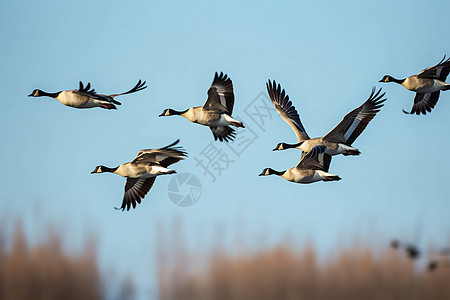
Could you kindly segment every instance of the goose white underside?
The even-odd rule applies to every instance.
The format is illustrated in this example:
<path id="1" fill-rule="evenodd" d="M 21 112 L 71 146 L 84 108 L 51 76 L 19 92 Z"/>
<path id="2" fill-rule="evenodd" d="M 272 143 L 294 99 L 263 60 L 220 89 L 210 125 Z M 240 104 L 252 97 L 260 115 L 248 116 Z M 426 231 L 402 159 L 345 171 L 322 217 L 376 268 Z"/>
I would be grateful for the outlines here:
<path id="1" fill-rule="evenodd" d="M 216 121 L 211 123 L 210 126 L 218 127 L 219 126 L 226 126 L 231 125 L 234 123 L 240 123 L 240 122 L 236 120 L 227 114 L 223 113 L 222 115 L 221 113 L 220 119 Z"/>
<path id="2" fill-rule="evenodd" d="M 327 147 L 325 151 L 325 153 L 331 156 L 342 154 L 346 154 L 349 151 L 354 152 L 358 152 L 360 151 L 356 148 L 342 144 L 338 144 L 338 145 L 337 149 L 331 149 Z"/>
<path id="3" fill-rule="evenodd" d="M 301 183 L 305 184 L 312 183 L 319 181 L 326 180 L 328 176 L 329 177 L 333 177 L 337 176 L 321 170 L 314 170 L 312 176 L 306 176 L 302 174 L 302 170 L 298 170 L 297 168 L 293 168 L 288 170 L 280 176 L 289 181 L 297 183 Z"/>
<path id="4" fill-rule="evenodd" d="M 128 163 L 120 166 L 114 173 L 127 178 L 149 178 L 158 176 L 163 175 L 175 173 L 175 171 L 161 166 L 140 165 Z"/>
<path id="5" fill-rule="evenodd" d="M 107 101 L 95 99 L 88 97 L 76 94 L 71 91 L 62 91 L 56 98 L 58 101 L 67 106 L 73 107 L 76 108 L 88 108 L 101 107 L 104 105 L 111 105 L 111 103 Z"/>
<path id="6" fill-rule="evenodd" d="M 343 144 L 339 143 L 336 149 L 331 149 L 333 148 L 326 147 L 325 153 L 331 156 L 348 153 L 347 152 L 347 151 L 358 152 L 360 151 L 356 148 Z M 318 143 L 309 143 L 309 140 L 305 141 L 301 145 L 296 147 L 296 148 L 308 153 L 309 152 L 311 151 L 313 147 L 319 145 Z"/>

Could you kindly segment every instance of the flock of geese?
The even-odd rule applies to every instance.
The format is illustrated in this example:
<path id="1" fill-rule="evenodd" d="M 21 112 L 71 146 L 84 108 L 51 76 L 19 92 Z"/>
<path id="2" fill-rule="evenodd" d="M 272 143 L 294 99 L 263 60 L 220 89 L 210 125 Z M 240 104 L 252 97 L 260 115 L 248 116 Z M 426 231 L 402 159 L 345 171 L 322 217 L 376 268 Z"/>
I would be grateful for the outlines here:
<path id="1" fill-rule="evenodd" d="M 386 100 L 380 88 L 377 92 L 374 87 L 369 98 L 360 106 L 345 115 L 341 122 L 323 137 L 310 138 L 306 131 L 294 106 L 282 86 L 269 79 L 266 85 L 269 96 L 276 110 L 292 129 L 297 137 L 297 144 L 279 143 L 274 150 L 282 150 L 294 148 L 302 151 L 300 162 L 295 167 L 282 171 L 265 168 L 259 176 L 278 175 L 289 181 L 297 183 L 311 183 L 319 181 L 339 181 L 340 176 L 328 173 L 332 155 L 359 155 L 360 151 L 351 145 L 380 110 Z M 177 145 L 180 140 L 176 140 L 173 144 L 157 149 L 146 149 L 139 151 L 136 157 L 130 162 L 111 168 L 99 165 L 91 174 L 108 172 L 117 174 L 126 178 L 125 191 L 121 207 L 115 209 L 128 210 L 141 202 L 153 185 L 157 176 L 177 173 L 168 166 L 188 157 L 186 151 Z M 215 140 L 229 142 L 235 138 L 235 130 L 231 126 L 244 128 L 244 124 L 232 117 L 235 96 L 231 79 L 225 74 L 216 72 L 212 84 L 208 90 L 207 99 L 203 106 L 192 107 L 184 110 L 165 109 L 159 116 L 181 116 L 192 122 L 210 127 Z M 440 92 L 450 89 L 450 84 L 445 82 L 450 70 L 450 59 L 444 57 L 437 65 L 425 69 L 417 75 L 410 76 L 404 79 L 398 79 L 386 74 L 380 82 L 395 82 L 416 93 L 413 106 L 409 114 L 425 114 L 434 108 L 438 100 Z M 98 107 L 109 110 L 117 109 L 116 105 L 122 105 L 115 98 L 119 96 L 137 92 L 146 88 L 145 83 L 140 80 L 133 88 L 124 93 L 105 95 L 96 93 L 89 82 L 85 87 L 81 81 L 78 89 L 50 93 L 36 89 L 28 96 L 33 97 L 49 96 L 67 106 L 80 109 Z"/>

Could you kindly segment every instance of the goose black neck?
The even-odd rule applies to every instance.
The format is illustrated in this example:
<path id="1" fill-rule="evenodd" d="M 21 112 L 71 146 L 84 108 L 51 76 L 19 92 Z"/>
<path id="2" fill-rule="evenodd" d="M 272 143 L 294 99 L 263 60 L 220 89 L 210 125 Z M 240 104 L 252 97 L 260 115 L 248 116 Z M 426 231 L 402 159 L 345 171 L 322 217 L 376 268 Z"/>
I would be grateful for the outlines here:
<path id="1" fill-rule="evenodd" d="M 114 173 L 118 168 L 119 167 L 111 168 L 103 166 L 102 169 L 103 172 L 109 172 Z"/>
<path id="2" fill-rule="evenodd" d="M 397 79 L 391 76 L 392 81 L 396 83 L 401 84 L 406 80 L 406 78 L 402 79 Z"/>
<path id="3" fill-rule="evenodd" d="M 283 175 L 286 171 L 285 170 L 283 171 L 277 171 L 272 169 L 271 172 L 271 173 L 279 176 Z"/>
<path id="4" fill-rule="evenodd" d="M 46 96 L 54 98 L 58 97 L 58 95 L 62 92 L 48 93 L 44 91 L 42 91 L 41 94 L 42 96 Z"/>
<path id="5" fill-rule="evenodd" d="M 187 112 L 189 110 L 187 109 L 183 111 L 180 111 L 172 110 L 172 113 L 175 115 L 181 115 Z"/>

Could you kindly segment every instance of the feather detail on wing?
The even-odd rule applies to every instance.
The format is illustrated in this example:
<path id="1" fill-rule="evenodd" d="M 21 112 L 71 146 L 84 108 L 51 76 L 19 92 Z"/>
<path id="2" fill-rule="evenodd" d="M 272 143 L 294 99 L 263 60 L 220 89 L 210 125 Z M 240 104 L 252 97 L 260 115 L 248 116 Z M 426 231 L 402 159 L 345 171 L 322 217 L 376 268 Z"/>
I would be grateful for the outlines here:
<path id="1" fill-rule="evenodd" d="M 443 59 L 436 65 L 432 67 L 427 68 L 421 71 L 418 75 L 419 78 L 437 79 L 441 81 L 445 81 L 449 73 L 450 69 L 450 58 L 446 59 L 446 56 L 444 55 Z"/>
<path id="2" fill-rule="evenodd" d="M 440 91 L 435 91 L 437 92 L 429 93 L 416 93 L 413 106 L 410 112 L 404 110 L 402 111 L 406 114 L 414 114 L 414 113 L 418 115 L 422 113 L 422 114 L 426 115 L 426 112 L 430 112 L 434 108 L 438 101 L 440 95 Z"/>
<path id="3" fill-rule="evenodd" d="M 126 92 L 118 94 L 106 95 L 96 93 L 94 89 L 89 90 L 90 86 L 89 82 L 86 87 L 83 87 L 81 80 L 79 90 L 72 91 L 76 94 L 92 98 L 98 100 L 105 101 L 116 104 L 117 105 L 121 105 L 121 103 L 115 100 L 114 101 L 114 97 L 121 95 L 123 95 L 133 93 L 142 90 L 146 88 L 146 86 L 144 86 L 146 82 L 141 82 L 141 80 L 139 80 L 135 87 L 134 87 L 130 90 Z"/>
<path id="4" fill-rule="evenodd" d="M 187 157 L 187 152 L 181 147 L 173 147 L 179 143 L 179 139 L 173 143 L 169 145 L 159 149 L 148 149 L 140 150 L 135 159 L 130 163 L 139 164 L 155 164 L 160 165 L 164 167 L 167 167 Z"/>
<path id="5" fill-rule="evenodd" d="M 224 141 L 226 142 L 233 141 L 235 137 L 235 130 L 232 128 L 228 126 L 220 126 L 216 127 L 210 127 L 211 130 L 214 136 L 214 137 L 215 140 L 220 139 L 218 140 L 222 142 Z"/>
<path id="6" fill-rule="evenodd" d="M 156 177 L 152 177 L 150 178 L 128 178 L 126 182 L 124 196 L 122 204 L 120 208 L 116 207 L 114 209 L 125 211 L 125 207 L 128 212 L 131 206 L 135 209 L 136 205 L 141 203 L 141 199 L 143 199 L 149 191 L 153 185 L 155 181 Z"/>
<path id="7" fill-rule="evenodd" d="M 231 116 L 233 110 L 234 102 L 234 96 L 233 85 L 231 79 L 221 72 L 220 75 L 216 72 L 213 82 L 211 86 L 208 91 L 208 97 L 203 107 L 204 109 L 215 110 L 222 112 L 227 112 Z"/>
<path id="8" fill-rule="evenodd" d="M 379 111 L 386 99 L 382 99 L 386 93 L 380 95 L 381 87 L 376 93 L 373 87 L 369 99 L 360 106 L 345 115 L 341 122 L 326 135 L 322 139 L 332 142 L 345 144 L 349 146 L 353 143 L 358 136 L 362 133 L 369 123 Z"/>
<path id="9" fill-rule="evenodd" d="M 302 157 L 300 161 L 296 167 L 299 169 L 303 169 L 320 170 L 328 172 L 331 161 L 331 156 L 325 153 L 326 147 L 322 145 L 319 145 L 312 148 L 311 151 L 306 154 L 302 153 Z"/>
<path id="10" fill-rule="evenodd" d="M 296 135 L 299 142 L 305 140 L 310 139 L 304 127 L 301 122 L 299 115 L 297 111 L 290 100 L 289 101 L 289 96 L 285 94 L 285 90 L 281 88 L 280 84 L 277 85 L 275 81 L 271 82 L 269 79 L 266 84 L 267 90 L 270 98 L 277 111 L 283 119 L 293 130 Z"/>

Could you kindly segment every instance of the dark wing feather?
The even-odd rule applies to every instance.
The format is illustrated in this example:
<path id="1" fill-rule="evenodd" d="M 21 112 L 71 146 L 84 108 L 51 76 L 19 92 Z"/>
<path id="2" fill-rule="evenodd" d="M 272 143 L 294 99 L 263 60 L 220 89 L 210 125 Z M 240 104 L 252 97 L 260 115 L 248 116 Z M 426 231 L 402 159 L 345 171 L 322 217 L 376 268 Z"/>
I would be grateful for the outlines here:
<path id="1" fill-rule="evenodd" d="M 289 101 L 289 96 L 285 94 L 285 90 L 281 88 L 280 84 L 277 85 L 275 81 L 271 82 L 270 79 L 266 84 L 267 90 L 270 98 L 277 111 L 283 119 L 293 130 L 296 135 L 299 142 L 310 139 L 304 127 L 301 122 L 299 115 L 297 111 L 290 100 Z"/>
<path id="2" fill-rule="evenodd" d="M 175 142 L 169 145 L 159 149 L 148 149 L 140 150 L 135 159 L 130 163 L 140 163 L 157 164 L 166 167 L 179 161 L 184 159 L 184 157 L 187 157 L 187 152 L 181 147 L 174 147 L 180 140 L 176 140 Z"/>
<path id="3" fill-rule="evenodd" d="M 386 99 L 382 99 L 386 93 L 380 95 L 381 87 L 375 94 L 375 88 L 372 88 L 371 94 L 368 100 L 360 106 L 345 115 L 341 122 L 326 135 L 322 138 L 325 140 L 337 143 L 343 143 L 350 146 L 361 133 L 362 133 L 369 123 L 379 111 Z"/>
<path id="4" fill-rule="evenodd" d="M 107 95 L 107 97 L 109 97 L 113 98 L 117 96 L 133 93 L 137 92 L 146 88 L 148 87 L 146 85 L 145 87 L 146 81 L 143 81 L 143 83 L 140 79 L 138 82 L 133 88 L 126 92 L 117 94 Z"/>
<path id="5" fill-rule="evenodd" d="M 226 112 L 230 115 L 232 114 L 234 103 L 234 98 L 233 85 L 231 79 L 221 72 L 219 76 L 216 71 L 213 82 L 211 86 L 208 91 L 208 97 L 203 107 L 205 109 L 218 110 L 216 111 Z"/>
<path id="6" fill-rule="evenodd" d="M 300 169 L 321 170 L 327 172 L 329 168 L 331 161 L 331 156 L 324 153 L 327 147 L 320 145 L 312 148 L 311 151 L 306 154 L 302 153 L 302 158 L 296 167 Z"/>
<path id="7" fill-rule="evenodd" d="M 436 65 L 432 67 L 427 68 L 421 71 L 418 75 L 419 78 L 437 79 L 441 81 L 445 81 L 449 73 L 450 69 L 450 58 L 446 59 L 446 56 L 444 55 L 443 59 Z"/>
<path id="8" fill-rule="evenodd" d="M 428 93 L 416 93 L 413 106 L 410 112 L 408 113 L 408 112 L 404 110 L 402 111 L 406 114 L 415 114 L 414 113 L 418 115 L 422 113 L 423 114 L 425 115 L 427 111 L 430 112 L 434 108 L 438 101 L 440 95 L 440 91 L 436 91 L 438 92 Z"/>
<path id="9" fill-rule="evenodd" d="M 235 130 L 228 126 L 220 126 L 218 127 L 210 127 L 211 130 L 214 136 L 214 137 L 215 140 L 220 139 L 218 140 L 222 142 L 224 141 L 228 142 L 233 140 L 235 137 Z"/>
<path id="10" fill-rule="evenodd" d="M 88 83 L 86 87 L 82 87 L 84 86 L 80 80 L 80 86 L 78 90 L 73 90 L 73 93 L 83 96 L 98 100 L 105 101 L 118 105 L 121 105 L 121 103 L 108 96 L 100 94 L 96 94 L 95 89 L 90 89 L 90 83 Z"/>
<path id="11" fill-rule="evenodd" d="M 144 198 L 154 184 L 156 177 L 149 178 L 128 178 L 126 182 L 124 196 L 122 204 L 120 208 L 114 207 L 116 209 L 124 211 L 126 209 L 128 211 L 132 205 L 133 209 L 136 207 L 137 203 L 140 204 L 142 199 Z"/>

